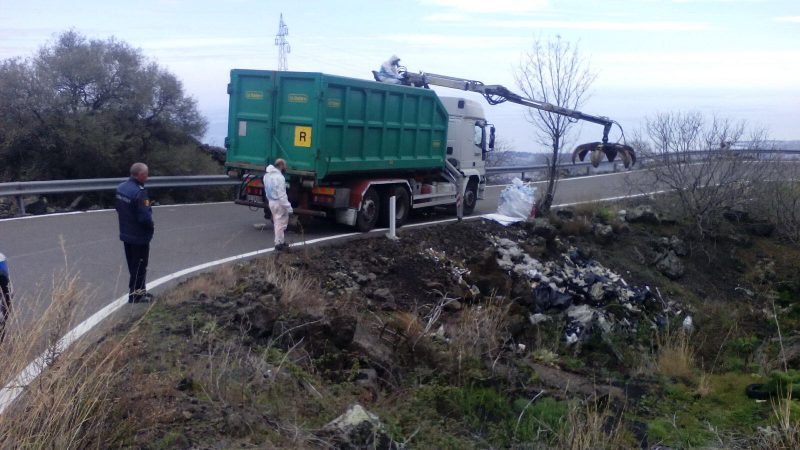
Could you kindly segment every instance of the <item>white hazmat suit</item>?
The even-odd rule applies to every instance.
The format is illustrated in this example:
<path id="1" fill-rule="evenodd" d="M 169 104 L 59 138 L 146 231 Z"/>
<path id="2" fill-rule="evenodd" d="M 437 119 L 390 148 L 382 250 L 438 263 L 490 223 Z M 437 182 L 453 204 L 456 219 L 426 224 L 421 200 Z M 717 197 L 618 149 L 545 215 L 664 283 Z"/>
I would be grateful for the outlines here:
<path id="1" fill-rule="evenodd" d="M 264 187 L 270 210 L 272 214 L 272 220 L 274 227 L 274 242 L 276 246 L 285 243 L 284 235 L 289 221 L 289 216 L 293 211 L 286 192 L 286 183 L 283 173 L 277 168 L 272 165 L 268 165 L 263 180 Z"/>
<path id="2" fill-rule="evenodd" d="M 392 83 L 396 84 L 400 83 L 399 64 L 400 58 L 393 54 L 390 59 L 384 62 L 381 66 L 378 74 L 381 81 L 385 83 Z"/>

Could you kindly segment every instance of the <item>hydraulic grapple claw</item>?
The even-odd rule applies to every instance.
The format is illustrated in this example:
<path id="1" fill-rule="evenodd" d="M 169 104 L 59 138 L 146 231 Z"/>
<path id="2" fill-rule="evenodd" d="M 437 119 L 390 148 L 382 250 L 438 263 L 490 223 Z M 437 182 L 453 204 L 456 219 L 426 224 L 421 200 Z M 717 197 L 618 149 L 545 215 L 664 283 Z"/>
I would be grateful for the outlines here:
<path id="1" fill-rule="evenodd" d="M 636 160 L 635 152 L 632 147 L 624 144 L 614 143 L 613 144 L 598 142 L 593 142 L 577 146 L 573 152 L 572 157 L 573 165 L 577 156 L 582 162 L 590 152 L 590 162 L 594 167 L 598 167 L 604 155 L 610 163 L 618 156 L 623 163 L 625 168 L 628 168 L 635 164 Z"/>

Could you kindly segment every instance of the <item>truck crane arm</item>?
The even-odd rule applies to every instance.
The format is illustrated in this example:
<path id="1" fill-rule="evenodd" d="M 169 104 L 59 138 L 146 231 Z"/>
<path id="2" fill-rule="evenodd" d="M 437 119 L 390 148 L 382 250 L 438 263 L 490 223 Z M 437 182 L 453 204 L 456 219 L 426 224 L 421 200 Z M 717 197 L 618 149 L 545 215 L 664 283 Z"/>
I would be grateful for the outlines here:
<path id="1" fill-rule="evenodd" d="M 633 148 L 627 145 L 618 143 L 608 144 L 608 136 L 614 124 L 622 130 L 621 125 L 605 116 L 594 116 L 548 103 L 520 96 L 501 85 L 487 85 L 483 82 L 423 72 L 416 74 L 405 71 L 401 74 L 403 84 L 427 88 L 432 85 L 478 93 L 482 95 L 490 105 L 496 105 L 507 101 L 532 108 L 565 116 L 575 121 L 582 120 L 604 126 L 602 141 L 583 144 L 576 147 L 571 157 L 574 164 L 577 156 L 582 162 L 590 152 L 590 160 L 593 166 L 598 167 L 604 154 L 611 163 L 618 155 L 626 168 L 636 163 L 636 157 Z"/>

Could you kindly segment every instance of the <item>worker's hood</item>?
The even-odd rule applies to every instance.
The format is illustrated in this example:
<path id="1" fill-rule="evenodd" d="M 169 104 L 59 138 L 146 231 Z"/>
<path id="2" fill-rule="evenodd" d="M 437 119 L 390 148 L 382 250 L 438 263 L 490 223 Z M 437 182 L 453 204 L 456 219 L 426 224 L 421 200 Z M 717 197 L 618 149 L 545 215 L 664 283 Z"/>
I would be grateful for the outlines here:
<path id="1" fill-rule="evenodd" d="M 280 170 L 278 169 L 274 166 L 270 164 L 266 166 L 266 173 L 273 173 L 277 172 L 280 173 Z"/>

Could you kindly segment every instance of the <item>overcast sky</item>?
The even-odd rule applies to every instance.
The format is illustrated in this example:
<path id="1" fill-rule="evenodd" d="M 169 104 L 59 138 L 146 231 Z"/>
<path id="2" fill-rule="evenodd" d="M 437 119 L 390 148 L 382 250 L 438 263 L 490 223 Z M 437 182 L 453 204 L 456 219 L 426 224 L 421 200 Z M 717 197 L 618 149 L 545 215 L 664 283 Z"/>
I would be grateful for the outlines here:
<path id="1" fill-rule="evenodd" d="M 91 38 L 116 37 L 127 42 L 177 75 L 210 122 L 206 142 L 221 146 L 226 133 L 227 109 L 226 86 L 231 68 L 276 69 L 278 61 L 274 40 L 281 11 L 288 26 L 291 49 L 288 61 L 289 70 L 314 71 L 371 79 L 370 71 L 394 53 L 408 69 L 463 77 L 514 88 L 513 70 L 535 38 L 559 35 L 572 42 L 580 41 L 580 48 L 598 74 L 584 112 L 615 118 L 629 132 L 641 126 L 643 118 L 657 112 L 694 110 L 740 119 L 768 128 L 776 139 L 800 139 L 800 0 L 436 0 L 370 1 L 142 0 L 125 2 L 42 0 L 0 0 L 0 59 L 30 55 L 61 32 L 71 28 Z M 542 147 L 532 141 L 532 129 L 522 118 L 522 108 L 514 105 L 484 106 L 488 119 L 497 125 L 498 135 L 519 150 L 542 151 Z M 585 124 L 576 140 L 598 140 L 602 131 L 598 125 Z"/>

